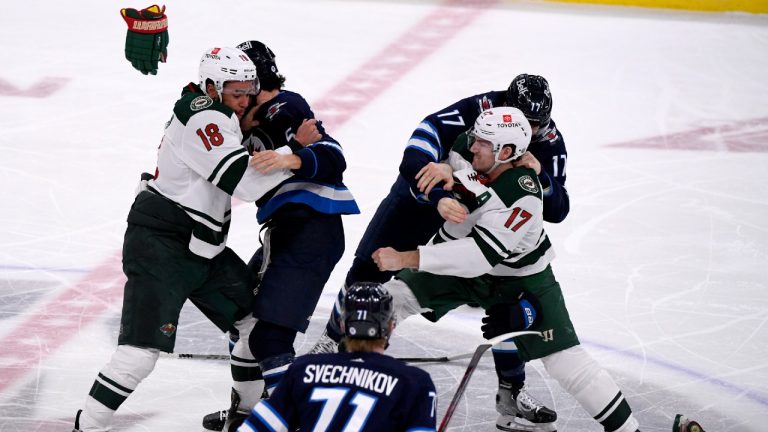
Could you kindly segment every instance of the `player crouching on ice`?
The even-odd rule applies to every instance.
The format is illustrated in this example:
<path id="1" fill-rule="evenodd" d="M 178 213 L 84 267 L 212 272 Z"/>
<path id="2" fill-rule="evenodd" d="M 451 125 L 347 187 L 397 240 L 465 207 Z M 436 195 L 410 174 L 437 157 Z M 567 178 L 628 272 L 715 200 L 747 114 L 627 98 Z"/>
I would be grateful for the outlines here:
<path id="1" fill-rule="evenodd" d="M 269 398 L 261 401 L 253 409 L 249 417 L 239 428 L 237 432 L 272 431 L 330 431 L 353 430 L 363 432 L 435 431 L 436 391 L 430 376 L 423 370 L 407 365 L 403 362 L 383 354 L 395 325 L 393 298 L 379 283 L 360 282 L 355 284 L 347 291 L 343 301 L 342 323 L 348 352 L 327 354 L 312 354 L 298 357 L 289 368 Z"/>

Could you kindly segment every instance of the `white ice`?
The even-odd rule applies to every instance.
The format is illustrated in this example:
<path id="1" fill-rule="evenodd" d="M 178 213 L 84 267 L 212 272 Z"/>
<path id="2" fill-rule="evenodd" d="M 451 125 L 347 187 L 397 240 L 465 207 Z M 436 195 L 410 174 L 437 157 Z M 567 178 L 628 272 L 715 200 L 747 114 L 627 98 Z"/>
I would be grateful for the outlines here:
<path id="1" fill-rule="evenodd" d="M 170 35 L 169 58 L 156 76 L 142 76 L 123 59 L 125 28 L 118 8 L 149 6 L 90 0 L 59 2 L 35 0 L 7 5 L 0 16 L 0 200 L 0 431 L 68 431 L 95 377 L 114 349 L 121 305 L 120 247 L 127 213 L 140 172 L 154 170 L 155 151 L 181 86 L 196 79 L 197 62 L 204 49 L 258 38 L 273 48 L 289 89 L 302 93 L 344 148 L 349 166 L 345 178 L 364 213 L 345 218 L 347 251 L 328 284 L 308 333 L 297 338 L 297 352 L 305 353 L 319 333 L 367 222 L 393 180 L 408 135 L 422 117 L 464 96 L 506 87 L 514 75 L 524 72 L 546 75 L 554 92 L 554 117 L 570 149 L 567 171 L 572 212 L 562 224 L 546 226 L 559 256 L 553 265 L 584 347 L 617 379 L 645 431 L 670 431 L 673 415 L 680 411 L 699 420 L 708 431 L 763 431 L 768 412 L 768 104 L 768 16 L 561 5 L 531 1 L 429 2 L 379 1 L 232 1 L 168 0 Z M 227 362 L 164 359 L 117 413 L 115 431 L 199 431 L 201 415 L 228 406 L 229 379 Z M 418 317 L 399 326 L 390 351 L 399 356 L 447 355 L 472 351 L 481 340 L 478 311 L 463 307 L 435 325 Z M 485 357 L 451 424 L 452 431 L 494 431 L 495 378 L 490 357 Z M 558 411 L 560 431 L 597 431 L 601 429 L 533 360 L 527 370 L 533 393 Z M 176 352 L 224 353 L 226 340 L 192 308 L 184 309 Z M 246 261 L 258 245 L 254 206 L 242 204 L 235 209 L 230 244 Z M 441 417 L 464 371 L 465 361 L 456 364 L 425 366 L 438 386 Z"/>

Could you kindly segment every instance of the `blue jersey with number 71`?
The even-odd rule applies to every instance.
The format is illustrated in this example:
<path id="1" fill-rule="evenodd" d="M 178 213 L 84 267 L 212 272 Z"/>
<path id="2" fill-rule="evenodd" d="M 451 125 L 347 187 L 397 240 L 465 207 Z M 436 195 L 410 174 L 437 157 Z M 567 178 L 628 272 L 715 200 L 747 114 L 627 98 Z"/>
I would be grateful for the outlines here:
<path id="1" fill-rule="evenodd" d="M 356 352 L 349 353 L 306 355 L 297 358 L 288 370 L 269 399 L 260 401 L 253 409 L 247 420 L 238 430 L 242 432 L 257 431 L 274 431 L 359 432 L 436 431 L 436 391 L 430 376 L 424 371 L 382 354 Z"/>

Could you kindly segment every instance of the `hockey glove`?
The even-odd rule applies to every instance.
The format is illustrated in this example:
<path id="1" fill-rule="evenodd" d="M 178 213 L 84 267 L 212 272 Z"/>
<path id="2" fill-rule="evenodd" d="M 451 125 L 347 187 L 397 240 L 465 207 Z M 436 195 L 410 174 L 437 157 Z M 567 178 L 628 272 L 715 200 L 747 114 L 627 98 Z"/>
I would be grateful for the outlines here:
<path id="1" fill-rule="evenodd" d="M 481 327 L 484 338 L 489 339 L 507 333 L 525 330 L 530 328 L 538 322 L 541 318 L 541 308 L 537 299 L 530 293 L 522 292 L 516 303 L 500 303 L 492 306 L 486 310 L 486 315 L 482 320 L 483 325 Z"/>
<path id="2" fill-rule="evenodd" d="M 128 26 L 125 47 L 125 57 L 134 67 L 145 75 L 149 74 L 156 75 L 158 67 L 158 61 L 166 63 L 167 55 L 167 47 L 169 40 L 167 29 L 168 23 L 164 7 L 153 5 L 139 11 L 131 8 L 121 8 L 121 14 Z"/>

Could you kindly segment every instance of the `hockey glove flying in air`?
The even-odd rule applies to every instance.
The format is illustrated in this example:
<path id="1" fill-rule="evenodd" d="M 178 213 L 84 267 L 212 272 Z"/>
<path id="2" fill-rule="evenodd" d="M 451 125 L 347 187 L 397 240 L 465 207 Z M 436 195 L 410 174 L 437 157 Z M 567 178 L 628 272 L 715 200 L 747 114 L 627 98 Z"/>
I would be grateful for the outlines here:
<path id="1" fill-rule="evenodd" d="M 537 321 L 541 319 L 541 308 L 537 299 L 531 293 L 523 292 L 515 303 L 505 303 L 495 304 L 486 310 L 486 315 L 482 320 L 483 325 L 481 327 L 484 338 L 489 339 L 507 333 L 525 330 L 531 328 Z"/>
<path id="2" fill-rule="evenodd" d="M 121 14 L 128 26 L 125 47 L 125 57 L 134 67 L 145 75 L 149 74 L 156 75 L 158 67 L 158 61 L 166 62 L 169 39 L 167 30 L 168 22 L 165 12 L 165 6 L 153 5 L 139 11 L 131 8 L 121 8 Z"/>

